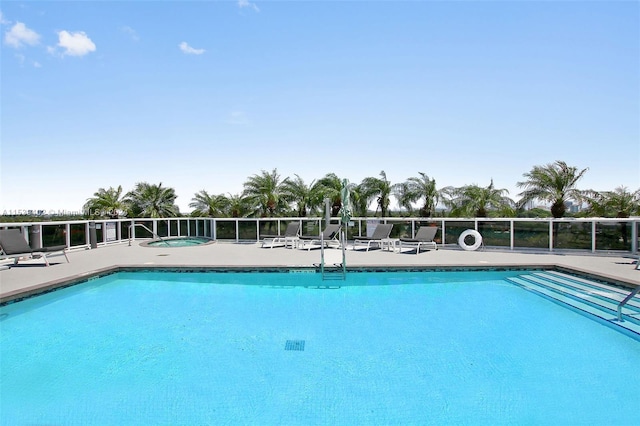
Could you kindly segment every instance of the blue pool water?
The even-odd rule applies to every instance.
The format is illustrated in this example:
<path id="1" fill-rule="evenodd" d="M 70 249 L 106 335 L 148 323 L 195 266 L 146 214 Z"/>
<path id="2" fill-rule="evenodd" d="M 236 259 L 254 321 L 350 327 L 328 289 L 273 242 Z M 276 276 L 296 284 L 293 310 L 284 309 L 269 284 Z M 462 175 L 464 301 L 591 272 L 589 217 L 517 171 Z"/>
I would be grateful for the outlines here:
<path id="1" fill-rule="evenodd" d="M 119 273 L 5 306 L 0 308 L 0 420 L 3 425 L 38 424 L 154 424 L 259 424 L 264 425 L 359 424 L 637 424 L 637 396 L 640 392 L 640 342 L 503 280 L 514 272 L 451 272 L 349 273 L 345 287 L 333 289 L 307 288 L 324 284 L 318 274 L 274 273 L 140 273 Z"/>
<path id="2" fill-rule="evenodd" d="M 165 238 L 161 240 L 147 242 L 145 245 L 151 247 L 167 248 L 168 247 L 187 247 L 200 245 L 207 244 L 212 242 L 212 240 L 207 238 L 191 237 L 177 237 L 175 238 Z"/>

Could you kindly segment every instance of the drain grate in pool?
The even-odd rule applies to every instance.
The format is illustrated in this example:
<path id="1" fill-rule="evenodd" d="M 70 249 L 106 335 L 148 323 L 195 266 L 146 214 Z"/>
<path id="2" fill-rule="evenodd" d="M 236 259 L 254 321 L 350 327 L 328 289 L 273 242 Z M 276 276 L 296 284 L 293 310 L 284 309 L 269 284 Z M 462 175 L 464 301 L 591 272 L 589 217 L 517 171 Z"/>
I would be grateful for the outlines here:
<path id="1" fill-rule="evenodd" d="M 285 346 L 285 350 L 296 351 L 304 351 L 305 341 L 306 340 L 287 340 Z"/>

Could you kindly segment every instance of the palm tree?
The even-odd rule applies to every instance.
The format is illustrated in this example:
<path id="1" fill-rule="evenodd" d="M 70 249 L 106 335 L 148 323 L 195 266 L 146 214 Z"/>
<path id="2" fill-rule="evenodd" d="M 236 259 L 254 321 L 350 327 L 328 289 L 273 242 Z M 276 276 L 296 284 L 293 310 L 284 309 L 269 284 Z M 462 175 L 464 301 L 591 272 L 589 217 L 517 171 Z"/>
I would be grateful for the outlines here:
<path id="1" fill-rule="evenodd" d="M 242 194 L 228 194 L 227 201 L 226 212 L 229 217 L 238 218 L 247 217 L 251 214 L 252 210 L 250 203 L 247 200 Z"/>
<path id="2" fill-rule="evenodd" d="M 368 204 L 367 198 L 363 195 L 361 185 L 354 185 L 350 187 L 350 194 L 351 198 L 352 208 L 353 215 L 363 217 L 367 216 Z"/>
<path id="3" fill-rule="evenodd" d="M 192 212 L 192 216 L 200 216 L 219 217 L 223 215 L 228 203 L 228 199 L 223 195 L 210 195 L 206 190 L 202 190 L 195 194 L 189 207 L 196 209 Z"/>
<path id="4" fill-rule="evenodd" d="M 508 216 L 514 214 L 513 208 L 516 203 L 504 194 L 508 194 L 508 190 L 504 189 L 496 189 L 492 179 L 489 187 L 481 187 L 477 185 L 469 185 L 458 188 L 446 188 L 443 190 L 453 198 L 446 203 L 452 208 L 451 212 L 452 216 L 464 216 L 487 217 L 488 210 L 497 210 L 501 216 Z"/>
<path id="5" fill-rule="evenodd" d="M 96 192 L 94 193 L 94 197 L 87 199 L 83 209 L 88 213 L 90 217 L 95 217 L 108 216 L 113 219 L 118 218 L 120 213 L 125 210 L 126 206 L 122 198 L 122 186 L 119 185 L 117 188 L 110 187 L 107 189 L 101 188 Z"/>
<path id="6" fill-rule="evenodd" d="M 342 205 L 341 195 L 342 181 L 335 173 L 328 173 L 313 186 L 313 191 L 320 199 L 320 203 L 327 198 L 331 201 L 331 216 L 338 216 Z"/>
<path id="7" fill-rule="evenodd" d="M 411 192 L 409 182 L 404 182 L 393 185 L 392 190 L 394 195 L 398 201 L 400 208 L 405 208 L 409 217 L 412 213 L 412 202 L 415 200 Z"/>
<path id="8" fill-rule="evenodd" d="M 382 217 L 386 217 L 390 202 L 390 197 L 392 189 L 392 185 L 388 180 L 384 171 L 380 171 L 380 178 L 370 177 L 364 178 L 360 185 L 362 193 L 369 203 L 371 201 L 375 198 L 377 204 L 376 213 L 379 207 Z"/>
<path id="9" fill-rule="evenodd" d="M 581 179 L 588 168 L 579 170 L 575 167 L 568 166 L 564 161 L 556 161 L 555 163 L 544 165 L 546 166 L 534 166 L 530 172 L 523 174 L 527 180 L 522 182 L 518 182 L 516 186 L 526 189 L 518 195 L 521 197 L 519 205 L 523 206 L 527 203 L 535 199 L 552 203 L 551 211 L 554 218 L 560 218 L 564 216 L 566 209 L 565 202 L 571 199 L 580 200 L 580 192 L 576 187 L 577 182 Z"/>
<path id="10" fill-rule="evenodd" d="M 248 201 L 254 205 L 259 212 L 261 217 L 272 217 L 283 210 L 287 207 L 286 197 L 283 196 L 283 184 L 276 168 L 269 172 L 263 170 L 258 174 L 251 176 L 244 184 L 244 195 Z"/>
<path id="11" fill-rule="evenodd" d="M 295 204 L 296 214 L 300 217 L 305 217 L 309 211 L 314 211 L 322 202 L 322 198 L 314 184 L 315 180 L 308 186 L 301 177 L 296 174 L 294 179 L 285 179 L 282 186 L 284 196 L 290 203 Z"/>
<path id="12" fill-rule="evenodd" d="M 434 214 L 436 206 L 442 197 L 442 192 L 437 189 L 435 179 L 431 179 L 428 175 L 422 172 L 419 172 L 420 177 L 411 177 L 406 181 L 409 186 L 409 193 L 413 202 L 423 199 L 424 203 L 420 210 L 420 215 L 423 217 L 430 217 Z"/>
<path id="13" fill-rule="evenodd" d="M 135 189 L 127 194 L 125 200 L 129 207 L 130 211 L 134 217 L 149 217 L 153 218 L 164 217 L 173 217 L 179 215 L 179 209 L 175 202 L 177 197 L 173 188 L 164 188 L 161 183 L 157 185 L 144 182 L 136 184 Z"/>
<path id="14" fill-rule="evenodd" d="M 634 192 L 629 192 L 625 186 L 619 186 L 613 191 L 598 192 L 594 191 L 583 191 L 581 200 L 586 201 L 589 205 L 587 212 L 592 215 L 604 217 L 608 217 L 627 218 L 632 215 L 640 212 L 640 189 Z"/>

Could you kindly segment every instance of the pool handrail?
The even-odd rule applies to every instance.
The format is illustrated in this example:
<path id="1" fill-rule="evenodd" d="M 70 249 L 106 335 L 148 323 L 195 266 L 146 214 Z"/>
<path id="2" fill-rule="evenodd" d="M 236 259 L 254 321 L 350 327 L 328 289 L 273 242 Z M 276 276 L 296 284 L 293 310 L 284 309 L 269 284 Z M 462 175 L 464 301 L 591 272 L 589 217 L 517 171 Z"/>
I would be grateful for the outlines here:
<path id="1" fill-rule="evenodd" d="M 143 228 L 149 232 L 155 237 L 166 244 L 168 246 L 170 246 L 170 244 L 156 233 L 143 224 L 137 224 L 133 223 L 135 224 L 129 225 L 128 230 L 129 235 L 128 240 L 128 245 L 131 246 L 131 240 L 132 242 L 131 233 L 131 229 L 134 227 L 139 226 Z"/>
<path id="2" fill-rule="evenodd" d="M 628 295 L 618 304 L 617 311 L 617 315 L 618 321 L 622 322 L 624 321 L 622 317 L 622 310 L 623 306 L 631 300 L 634 296 L 640 292 L 640 285 L 639 285 Z"/>

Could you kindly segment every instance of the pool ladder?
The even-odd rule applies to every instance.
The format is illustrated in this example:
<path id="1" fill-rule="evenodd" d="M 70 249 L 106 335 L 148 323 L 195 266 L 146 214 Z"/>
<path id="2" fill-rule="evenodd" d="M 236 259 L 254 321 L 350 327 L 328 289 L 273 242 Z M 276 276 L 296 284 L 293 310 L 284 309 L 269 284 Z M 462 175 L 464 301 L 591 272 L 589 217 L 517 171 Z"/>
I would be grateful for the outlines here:
<path id="1" fill-rule="evenodd" d="M 156 238 L 163 242 L 168 246 L 170 245 L 170 244 L 156 233 L 144 225 L 142 224 L 132 224 L 134 225 L 129 225 L 128 229 L 129 237 L 129 241 L 128 245 L 131 246 L 132 239 L 131 236 L 131 231 L 133 227 L 141 227 L 148 231 L 149 232 Z"/>
<path id="2" fill-rule="evenodd" d="M 328 280 L 346 280 L 346 242 L 344 238 L 344 234 L 342 230 L 340 230 L 340 237 L 339 235 L 341 254 L 342 258 L 340 263 L 334 263 L 330 266 L 327 266 L 325 260 L 325 247 L 323 237 L 321 233 L 321 255 L 320 270 L 323 281 Z"/>
<path id="3" fill-rule="evenodd" d="M 635 289 L 620 302 L 617 307 L 617 318 L 620 322 L 624 321 L 622 315 L 622 310 L 623 306 L 629 302 L 634 296 L 640 292 L 640 285 L 638 285 Z"/>

